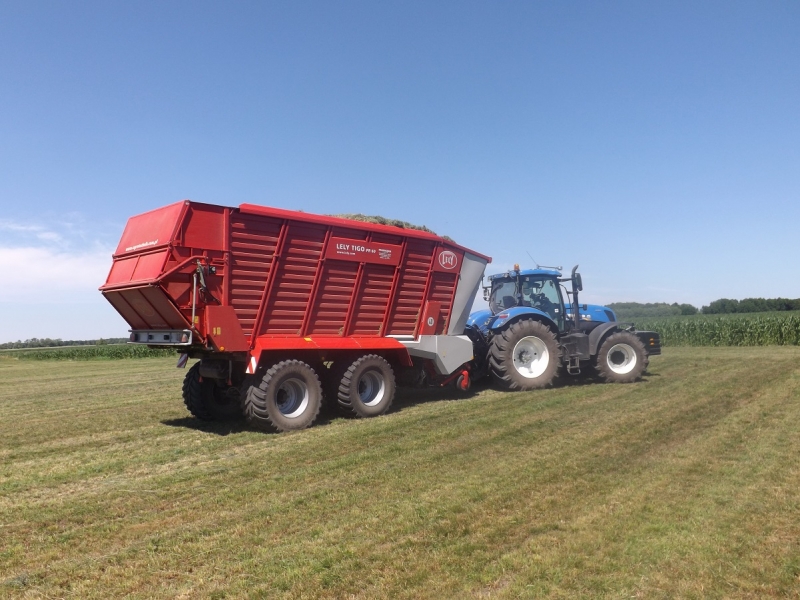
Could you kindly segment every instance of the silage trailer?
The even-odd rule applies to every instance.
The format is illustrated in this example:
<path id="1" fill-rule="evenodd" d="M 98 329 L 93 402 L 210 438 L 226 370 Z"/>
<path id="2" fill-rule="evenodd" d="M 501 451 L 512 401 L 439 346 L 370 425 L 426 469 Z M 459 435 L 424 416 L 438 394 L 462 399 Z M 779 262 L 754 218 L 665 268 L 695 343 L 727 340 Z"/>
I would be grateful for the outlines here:
<path id="1" fill-rule="evenodd" d="M 474 343 L 464 332 L 472 303 L 490 258 L 430 232 L 247 204 L 229 207 L 184 201 L 129 218 L 113 258 L 112 268 L 100 291 L 130 325 L 130 343 L 179 349 L 183 365 L 189 357 L 199 359 L 187 372 L 182 391 L 187 408 L 199 419 L 220 419 L 243 414 L 254 427 L 283 431 L 306 428 L 316 419 L 324 397 L 357 417 L 384 414 L 391 405 L 397 383 L 454 383 L 465 390 L 469 385 Z"/>

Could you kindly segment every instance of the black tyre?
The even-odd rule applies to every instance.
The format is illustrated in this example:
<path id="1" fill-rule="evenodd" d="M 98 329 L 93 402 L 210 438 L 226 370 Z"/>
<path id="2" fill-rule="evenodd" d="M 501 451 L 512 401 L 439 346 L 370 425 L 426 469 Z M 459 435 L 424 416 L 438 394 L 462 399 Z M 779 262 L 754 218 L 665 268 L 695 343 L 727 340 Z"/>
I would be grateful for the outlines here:
<path id="1" fill-rule="evenodd" d="M 242 417 L 240 402 L 240 392 L 238 388 L 223 383 L 217 380 L 200 377 L 200 361 L 190 368 L 185 377 L 182 390 L 184 403 L 192 415 L 201 420 L 210 421 L 234 420 Z"/>
<path id="2" fill-rule="evenodd" d="M 532 320 L 523 320 L 517 322 L 493 337 L 489 357 L 489 366 L 494 379 L 500 386 L 508 390 L 528 390 L 546 387 L 552 383 L 557 370 L 559 359 L 558 347 L 555 336 L 551 330 L 541 322 Z"/>
<path id="3" fill-rule="evenodd" d="M 607 382 L 620 383 L 626 383 L 633 382 L 641 378 L 649 362 L 644 345 L 638 337 L 629 331 L 619 331 L 609 336 L 601 345 L 596 358 L 596 373 Z"/>
<path id="4" fill-rule="evenodd" d="M 339 382 L 337 398 L 340 408 L 353 415 L 360 417 L 372 417 L 386 413 L 389 409 L 394 398 L 396 387 L 394 374 L 390 365 L 383 357 L 376 355 L 364 355 L 354 360 L 343 372 Z"/>
<path id="5" fill-rule="evenodd" d="M 320 381 L 316 373 L 307 363 L 296 360 L 286 360 L 278 363 L 270 367 L 257 385 L 252 385 L 248 388 L 244 401 L 244 414 L 250 424 L 262 430 L 286 431 L 303 429 L 312 425 L 320 411 L 322 392 Z"/>

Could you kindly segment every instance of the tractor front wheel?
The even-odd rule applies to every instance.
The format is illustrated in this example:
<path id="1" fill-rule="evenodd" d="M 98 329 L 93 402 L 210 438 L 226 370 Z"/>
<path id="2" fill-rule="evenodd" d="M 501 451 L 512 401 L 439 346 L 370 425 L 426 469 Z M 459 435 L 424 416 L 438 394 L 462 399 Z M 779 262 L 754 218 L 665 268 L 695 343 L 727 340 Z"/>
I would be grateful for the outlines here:
<path id="1" fill-rule="evenodd" d="M 614 383 L 626 383 L 633 382 L 641 378 L 649 362 L 644 345 L 638 337 L 629 331 L 618 331 L 607 338 L 601 346 L 596 358 L 596 368 L 598 375 L 606 381 Z"/>
<path id="2" fill-rule="evenodd" d="M 489 357 L 489 364 L 494 380 L 502 387 L 509 390 L 528 390 L 546 387 L 552 383 L 558 367 L 558 347 L 555 336 L 551 330 L 541 322 L 532 320 L 523 320 L 515 323 L 493 337 Z"/>

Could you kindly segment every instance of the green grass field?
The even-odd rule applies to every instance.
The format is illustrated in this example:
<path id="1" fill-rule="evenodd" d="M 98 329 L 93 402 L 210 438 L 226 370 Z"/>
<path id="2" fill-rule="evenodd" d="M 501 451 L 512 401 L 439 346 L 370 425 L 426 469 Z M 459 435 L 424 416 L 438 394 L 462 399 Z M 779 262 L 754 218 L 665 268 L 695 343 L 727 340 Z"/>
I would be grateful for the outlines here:
<path id="1" fill-rule="evenodd" d="M 291 434 L 262 434 L 239 425 L 203 424 L 190 417 L 179 400 L 183 372 L 174 370 L 174 357 L 104 361 L 29 361 L 0 358 L 0 577 L 0 598 L 242 598 L 731 598 L 800 597 L 800 347 L 670 348 L 652 360 L 646 380 L 630 385 L 574 384 L 536 392 L 507 394 L 486 388 L 458 401 L 446 394 L 414 393 L 399 398 L 391 414 L 365 421 L 330 418 L 311 429 Z"/>

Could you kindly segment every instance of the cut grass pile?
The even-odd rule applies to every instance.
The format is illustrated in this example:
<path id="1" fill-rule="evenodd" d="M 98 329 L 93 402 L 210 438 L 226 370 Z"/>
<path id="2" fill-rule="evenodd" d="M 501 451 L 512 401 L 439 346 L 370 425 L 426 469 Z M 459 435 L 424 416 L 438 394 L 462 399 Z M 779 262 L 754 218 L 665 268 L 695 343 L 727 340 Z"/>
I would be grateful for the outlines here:
<path id="1" fill-rule="evenodd" d="M 486 389 L 467 399 L 424 401 L 431 393 L 404 395 L 388 416 L 360 421 L 333 418 L 304 432 L 271 435 L 250 431 L 240 424 L 203 424 L 188 416 L 180 401 L 181 376 L 171 358 L 66 363 L 0 360 L 0 529 L 0 597 L 133 598 L 598 598 L 758 598 L 800 596 L 800 435 L 800 348 L 672 348 L 652 360 L 646 381 L 629 385 L 577 384 L 537 392 L 508 394 Z"/>

